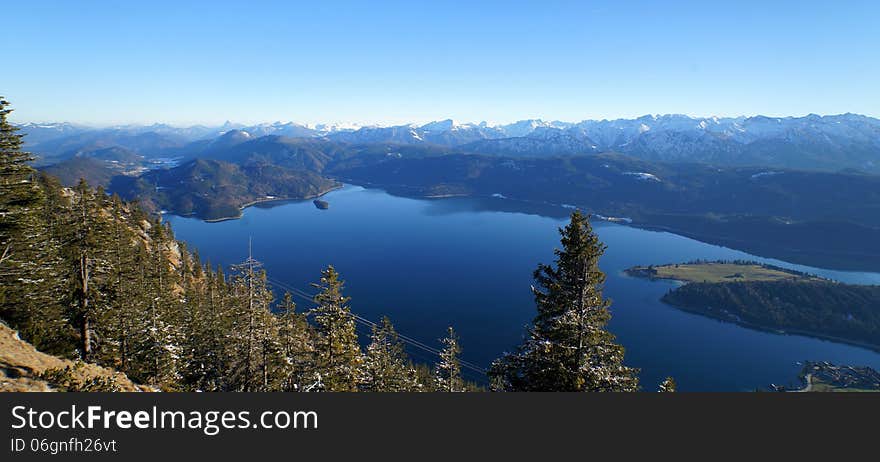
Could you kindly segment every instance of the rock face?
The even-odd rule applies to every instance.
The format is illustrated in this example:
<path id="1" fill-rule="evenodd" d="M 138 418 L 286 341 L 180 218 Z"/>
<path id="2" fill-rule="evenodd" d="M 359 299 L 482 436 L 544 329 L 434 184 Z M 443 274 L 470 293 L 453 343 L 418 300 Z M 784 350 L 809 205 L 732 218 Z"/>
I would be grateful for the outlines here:
<path id="1" fill-rule="evenodd" d="M 0 321 L 0 392 L 37 392 L 68 391 L 80 384 L 86 385 L 78 389 L 85 389 L 94 384 L 111 384 L 114 391 L 136 392 L 141 391 L 153 391 L 149 388 L 132 383 L 125 374 L 92 364 L 78 363 L 39 352 L 33 346 L 19 338 L 16 332 Z M 107 390 L 106 385 L 101 388 Z"/>

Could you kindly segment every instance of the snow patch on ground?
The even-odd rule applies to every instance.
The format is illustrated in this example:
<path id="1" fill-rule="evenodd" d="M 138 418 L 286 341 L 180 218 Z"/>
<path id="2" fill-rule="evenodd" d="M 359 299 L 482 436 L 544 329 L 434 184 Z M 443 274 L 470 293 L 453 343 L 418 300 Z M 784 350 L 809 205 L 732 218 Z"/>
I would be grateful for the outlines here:
<path id="1" fill-rule="evenodd" d="M 597 219 L 610 222 L 631 224 L 633 220 L 629 218 L 625 217 L 611 217 L 598 214 L 593 214 L 592 216 Z"/>
<path id="2" fill-rule="evenodd" d="M 754 180 L 759 178 L 773 176 L 782 174 L 782 172 L 770 171 L 764 171 L 766 172 L 761 172 L 751 175 L 751 179 Z"/>
<path id="3" fill-rule="evenodd" d="M 656 176 L 650 173 L 642 172 L 625 172 L 622 174 L 635 177 L 637 179 L 645 181 L 653 181 L 660 182 L 661 180 Z"/>

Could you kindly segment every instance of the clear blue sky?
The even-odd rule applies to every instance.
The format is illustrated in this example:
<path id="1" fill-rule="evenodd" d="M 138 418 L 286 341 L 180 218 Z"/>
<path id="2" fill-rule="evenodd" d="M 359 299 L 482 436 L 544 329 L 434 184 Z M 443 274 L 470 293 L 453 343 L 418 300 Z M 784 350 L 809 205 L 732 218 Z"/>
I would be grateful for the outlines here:
<path id="1" fill-rule="evenodd" d="M 399 2 L 280 2 L 46 1 L 4 2 L 0 35 L 3 44 L 0 92 L 16 105 L 16 121 L 69 121 L 94 124 L 160 122 L 180 124 L 221 122 L 228 119 L 248 123 L 269 121 L 387 123 L 428 121 L 450 117 L 462 121 L 507 122 L 527 118 L 570 120 L 629 117 L 652 113 L 682 113 L 692 115 L 795 115 L 852 112 L 880 116 L 880 1 L 790 1 L 683 2 L 671 1 Z"/>

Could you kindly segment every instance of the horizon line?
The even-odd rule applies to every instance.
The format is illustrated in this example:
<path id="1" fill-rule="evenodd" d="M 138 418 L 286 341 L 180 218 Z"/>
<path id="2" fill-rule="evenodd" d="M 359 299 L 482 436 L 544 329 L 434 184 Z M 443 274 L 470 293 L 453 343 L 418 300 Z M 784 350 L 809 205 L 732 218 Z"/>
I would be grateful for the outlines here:
<path id="1" fill-rule="evenodd" d="M 638 116 L 608 118 L 587 118 L 576 121 L 537 117 L 518 119 L 511 122 L 491 122 L 484 120 L 477 122 L 463 122 L 450 117 L 429 120 L 404 123 L 387 122 L 383 123 L 335 122 L 302 123 L 292 120 L 282 120 L 255 122 L 235 122 L 228 120 L 221 122 L 166 122 L 160 121 L 142 122 L 99 123 L 50 120 L 33 120 L 12 122 L 16 125 L 66 124 L 82 128 L 95 129 L 105 129 L 133 127 L 143 128 L 157 125 L 180 129 L 200 127 L 209 128 L 218 128 L 227 125 L 239 125 L 243 127 L 281 125 L 292 124 L 311 129 L 321 125 L 328 126 L 337 126 L 355 130 L 363 128 L 386 128 L 412 126 L 419 127 L 432 123 L 450 121 L 459 126 L 475 126 L 498 127 L 529 121 L 538 121 L 548 123 L 554 123 L 577 124 L 585 122 L 592 122 L 633 121 L 650 117 L 656 118 L 669 117 L 684 117 L 694 120 L 713 120 L 748 119 L 762 117 L 774 119 L 801 119 L 813 116 L 817 116 L 823 118 L 828 117 L 857 116 L 880 120 L 880 115 L 876 116 L 847 111 L 849 112 L 820 114 L 813 112 L 801 115 L 770 116 L 762 114 L 729 116 L 725 115 L 696 116 L 682 113 L 649 113 Z M 14 106 L 9 118 L 14 119 L 15 110 Z"/>

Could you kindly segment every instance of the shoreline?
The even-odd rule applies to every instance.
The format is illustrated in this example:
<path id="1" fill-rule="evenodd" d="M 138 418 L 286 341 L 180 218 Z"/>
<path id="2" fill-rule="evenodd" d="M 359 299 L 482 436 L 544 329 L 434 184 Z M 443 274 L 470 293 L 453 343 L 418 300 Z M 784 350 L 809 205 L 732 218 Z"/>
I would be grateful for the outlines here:
<path id="1" fill-rule="evenodd" d="M 821 249 L 793 249 L 783 248 L 778 251 L 766 250 L 767 242 L 733 238 L 702 233 L 664 224 L 647 222 L 628 217 L 617 217 L 603 214 L 581 205 L 553 203 L 554 202 L 524 199 L 508 196 L 501 198 L 471 192 L 433 195 L 420 192 L 419 188 L 401 184 L 383 184 L 337 177 L 337 180 L 366 188 L 378 189 L 395 196 L 416 199 L 469 198 L 501 200 L 516 203 L 554 207 L 569 212 L 575 208 L 591 215 L 593 219 L 603 222 L 627 226 L 648 231 L 669 233 L 712 245 L 723 247 L 753 255 L 757 257 L 780 261 L 791 264 L 844 272 L 860 272 L 873 273 L 880 272 L 880 268 L 868 266 L 864 261 L 865 254 L 846 252 L 823 253 Z M 850 264 L 840 264 L 841 260 Z M 812 255 L 817 258 L 808 258 Z"/>
<path id="2" fill-rule="evenodd" d="M 755 247 L 761 244 L 747 240 L 703 234 L 678 227 L 604 215 L 579 205 L 561 204 L 545 201 L 537 201 L 506 196 L 502 198 L 468 192 L 444 194 L 433 194 L 421 192 L 418 188 L 402 184 L 387 184 L 356 180 L 348 178 L 329 176 L 342 184 L 321 193 L 302 198 L 290 198 L 262 199 L 250 202 L 239 207 L 239 212 L 236 216 L 224 217 L 202 220 L 211 223 L 242 218 L 244 208 L 265 202 L 313 199 L 343 187 L 346 183 L 368 189 L 377 189 L 396 196 L 413 199 L 434 200 L 453 198 L 497 199 L 510 202 L 558 208 L 562 212 L 576 208 L 590 214 L 594 219 L 602 222 L 628 226 L 649 231 L 670 233 L 701 242 L 751 254 L 757 257 L 780 261 L 792 264 L 844 272 L 880 272 L 880 268 L 868 267 L 861 260 L 855 261 L 848 260 L 854 255 L 846 253 L 836 253 L 825 256 L 831 260 L 819 257 L 821 261 L 811 258 L 804 259 L 797 254 L 807 254 L 809 250 L 797 249 L 783 249 L 779 251 L 764 251 Z M 847 265 L 839 264 L 840 258 L 851 262 Z"/>
<path id="3" fill-rule="evenodd" d="M 245 209 L 252 206 L 265 203 L 293 201 L 315 199 L 323 196 L 329 193 L 343 188 L 345 184 L 341 184 L 318 193 L 303 197 L 278 197 L 258 199 L 244 204 L 238 207 L 238 214 L 235 216 L 206 219 L 201 220 L 207 223 L 217 223 L 227 221 L 240 219 L 243 215 Z M 198 215 L 191 214 L 187 216 L 198 218 Z"/>

